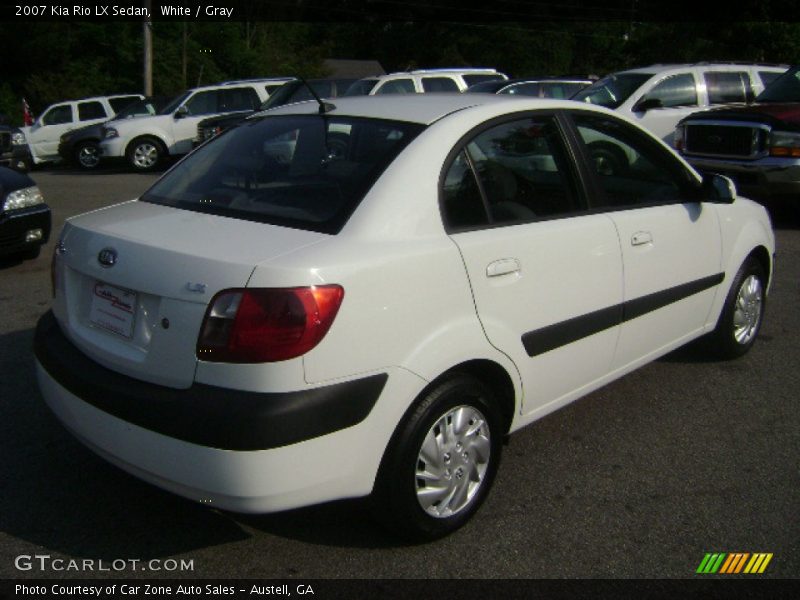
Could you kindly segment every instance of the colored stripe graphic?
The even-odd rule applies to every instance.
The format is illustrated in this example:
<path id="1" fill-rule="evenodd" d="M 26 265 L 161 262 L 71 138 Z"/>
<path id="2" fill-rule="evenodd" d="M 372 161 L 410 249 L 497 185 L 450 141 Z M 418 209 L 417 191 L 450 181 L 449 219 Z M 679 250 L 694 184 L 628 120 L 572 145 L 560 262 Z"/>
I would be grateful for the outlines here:
<path id="1" fill-rule="evenodd" d="M 696 571 L 699 574 L 738 574 L 742 573 L 749 574 L 762 574 L 773 557 L 773 553 L 706 553 Z"/>

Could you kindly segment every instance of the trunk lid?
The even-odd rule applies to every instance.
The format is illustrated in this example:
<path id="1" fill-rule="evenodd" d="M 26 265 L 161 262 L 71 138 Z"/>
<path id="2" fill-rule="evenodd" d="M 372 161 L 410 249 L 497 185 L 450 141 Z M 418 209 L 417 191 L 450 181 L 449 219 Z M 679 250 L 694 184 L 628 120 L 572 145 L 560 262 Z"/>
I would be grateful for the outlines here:
<path id="1" fill-rule="evenodd" d="M 53 309 L 64 332 L 80 350 L 104 366 L 135 378 L 176 388 L 189 388 L 194 378 L 198 334 L 210 299 L 220 290 L 245 287 L 256 265 L 330 237 L 323 234 L 205 214 L 137 201 L 132 201 L 76 217 L 65 223 L 57 265 L 57 296 Z"/>

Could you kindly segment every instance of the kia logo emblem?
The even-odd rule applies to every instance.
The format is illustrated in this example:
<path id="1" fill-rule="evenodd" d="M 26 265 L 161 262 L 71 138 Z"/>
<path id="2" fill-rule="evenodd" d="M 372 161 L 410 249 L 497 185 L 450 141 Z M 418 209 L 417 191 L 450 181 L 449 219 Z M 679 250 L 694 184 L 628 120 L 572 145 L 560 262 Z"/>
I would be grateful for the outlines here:
<path id="1" fill-rule="evenodd" d="M 114 248 L 108 247 L 101 250 L 98 255 L 98 261 L 100 265 L 106 268 L 114 266 L 117 260 L 117 252 Z"/>

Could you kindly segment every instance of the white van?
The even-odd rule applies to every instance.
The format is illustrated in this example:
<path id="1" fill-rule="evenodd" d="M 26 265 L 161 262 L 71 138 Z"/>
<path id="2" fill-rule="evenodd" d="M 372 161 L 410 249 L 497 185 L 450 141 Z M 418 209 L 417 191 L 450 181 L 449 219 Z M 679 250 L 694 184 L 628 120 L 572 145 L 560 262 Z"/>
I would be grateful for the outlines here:
<path id="1" fill-rule="evenodd" d="M 675 65 L 657 65 L 614 73 L 603 78 L 577 93 L 572 99 L 611 108 L 625 115 L 651 131 L 672 147 L 675 127 L 680 120 L 692 113 L 719 105 L 752 101 L 771 81 L 787 70 L 787 65 L 723 63 L 699 63 Z"/>

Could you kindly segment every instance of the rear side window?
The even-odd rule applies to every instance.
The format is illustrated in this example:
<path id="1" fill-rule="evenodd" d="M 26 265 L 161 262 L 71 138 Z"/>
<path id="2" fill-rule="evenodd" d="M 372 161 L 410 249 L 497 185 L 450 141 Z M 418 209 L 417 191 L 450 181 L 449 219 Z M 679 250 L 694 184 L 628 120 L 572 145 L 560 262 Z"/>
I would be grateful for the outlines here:
<path id="1" fill-rule="evenodd" d="M 552 116 L 521 119 L 497 125 L 477 134 L 456 157 L 446 173 L 442 185 L 443 216 L 449 229 L 473 228 L 482 226 L 519 223 L 565 215 L 579 210 L 583 204 L 578 201 L 572 170 L 557 126 Z"/>
<path id="2" fill-rule="evenodd" d="M 375 93 L 376 95 L 383 94 L 392 94 L 415 93 L 416 91 L 413 80 L 411 79 L 398 79 L 394 80 L 390 80 L 386 82 L 377 89 Z"/>
<path id="3" fill-rule="evenodd" d="M 218 99 L 218 92 L 214 90 L 195 93 L 185 104 L 190 115 L 200 115 L 217 113 Z"/>
<path id="4" fill-rule="evenodd" d="M 78 108 L 79 120 L 82 121 L 108 118 L 108 116 L 102 104 L 97 101 L 93 101 L 89 102 L 84 102 L 78 103 Z"/>
<path id="5" fill-rule="evenodd" d="M 646 94 L 646 99 L 659 99 L 664 108 L 684 106 L 694 106 L 698 104 L 696 86 L 694 78 L 691 73 L 685 73 L 671 76 L 656 84 L 650 92 Z"/>
<path id="6" fill-rule="evenodd" d="M 243 87 L 241 88 L 228 88 L 218 91 L 219 97 L 219 104 L 218 106 L 219 112 L 227 112 L 253 110 L 258 109 L 261 103 L 257 93 L 252 87 Z"/>
<path id="7" fill-rule="evenodd" d="M 759 71 L 758 73 L 764 87 L 766 87 L 783 74 L 781 72 L 765 71 Z"/>
<path id="8" fill-rule="evenodd" d="M 710 104 L 719 104 L 739 102 L 745 102 L 752 99 L 751 85 L 749 75 L 745 72 L 706 72 L 704 75 L 709 101 Z"/>
<path id="9" fill-rule="evenodd" d="M 456 92 L 460 91 L 457 83 L 452 78 L 446 77 L 423 77 L 422 82 L 423 90 L 426 92 Z"/>
<path id="10" fill-rule="evenodd" d="M 384 170 L 401 151 L 424 127 L 418 124 L 318 115 L 278 116 L 250 120 L 222 134 L 190 155 L 160 180 L 141 198 L 145 201 L 195 211 L 328 233 L 337 233 Z"/>
<path id="11" fill-rule="evenodd" d="M 499 80 L 503 80 L 503 77 L 499 74 L 466 74 L 462 75 L 463 79 L 467 86 L 470 86 L 479 83 Z"/>

